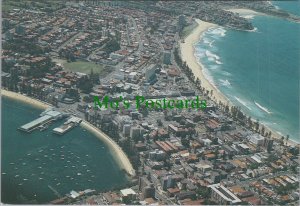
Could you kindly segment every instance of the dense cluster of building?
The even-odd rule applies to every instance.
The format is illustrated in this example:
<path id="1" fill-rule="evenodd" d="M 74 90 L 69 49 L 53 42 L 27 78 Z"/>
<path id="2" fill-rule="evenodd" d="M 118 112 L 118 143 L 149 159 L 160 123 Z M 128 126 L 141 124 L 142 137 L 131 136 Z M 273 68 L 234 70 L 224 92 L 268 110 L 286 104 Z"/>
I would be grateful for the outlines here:
<path id="1" fill-rule="evenodd" d="M 106 133 L 122 147 L 132 161 L 138 175 L 132 178 L 132 187 L 106 192 L 84 191 L 80 193 L 73 191 L 66 197 L 51 203 L 102 204 L 184 204 L 188 205 L 213 204 L 247 204 L 251 205 L 268 204 L 298 204 L 299 196 L 299 176 L 299 146 L 288 146 L 284 140 L 273 139 L 270 134 L 258 133 L 257 129 L 249 127 L 236 120 L 226 107 L 211 100 L 211 95 L 197 84 L 189 79 L 186 73 L 174 60 L 174 51 L 180 38 L 179 34 L 185 26 L 192 24 L 193 16 L 185 13 L 177 14 L 178 2 L 159 2 L 155 5 L 143 6 L 138 2 L 130 2 L 137 7 L 132 9 L 121 2 L 92 2 L 68 3 L 60 9 L 51 13 L 30 9 L 17 9 L 4 13 L 3 20 L 2 87 L 15 91 L 49 102 L 63 110 L 73 111 L 76 115 L 85 119 Z M 132 101 L 137 95 L 154 100 L 163 98 L 188 99 L 192 96 L 199 96 L 208 101 L 206 109 L 155 109 L 135 108 L 133 103 L 129 109 L 112 110 L 108 109 L 94 110 L 93 96 L 103 97 L 107 95 L 113 98 L 122 97 Z M 93 73 L 84 73 L 65 70 L 59 60 L 92 62 L 106 66 L 111 70 L 108 75 L 94 78 Z M 198 17 L 206 18 L 211 13 L 198 13 Z M 183 7 L 192 8 L 192 3 L 185 2 Z M 165 8 L 168 3 L 169 10 L 159 9 Z"/>

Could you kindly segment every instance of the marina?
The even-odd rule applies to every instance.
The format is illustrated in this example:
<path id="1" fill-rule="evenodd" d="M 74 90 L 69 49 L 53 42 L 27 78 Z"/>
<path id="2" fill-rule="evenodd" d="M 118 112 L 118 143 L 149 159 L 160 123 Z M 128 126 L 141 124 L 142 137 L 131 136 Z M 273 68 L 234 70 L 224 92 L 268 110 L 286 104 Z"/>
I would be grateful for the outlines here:
<path id="1" fill-rule="evenodd" d="M 19 130 L 24 131 L 29 133 L 36 129 L 40 129 L 40 131 L 47 129 L 48 125 L 48 124 L 52 123 L 52 122 L 63 118 L 67 115 L 60 112 L 54 110 L 54 108 L 49 108 L 40 114 L 40 117 L 18 128 Z"/>
<path id="2" fill-rule="evenodd" d="M 51 124 L 55 121 L 62 119 L 69 116 L 71 117 L 62 125 L 53 129 L 53 133 L 57 134 L 62 135 L 69 131 L 73 128 L 77 126 L 81 123 L 82 119 L 74 116 L 70 116 L 71 115 L 68 113 L 64 113 L 57 111 L 53 108 L 49 108 L 44 111 L 40 114 L 40 117 L 18 128 L 19 130 L 24 131 L 29 133 L 33 131 L 34 130 L 38 129 L 41 131 L 48 129 L 50 124 Z"/>
<path id="3" fill-rule="evenodd" d="M 64 124 L 59 127 L 53 129 L 53 133 L 61 135 L 65 134 L 67 132 L 73 128 L 77 126 L 81 123 L 82 119 L 81 119 L 77 117 L 73 116 L 69 118 Z"/>
<path id="4" fill-rule="evenodd" d="M 6 120 L 3 126 L 2 151 L 2 155 L 7 159 L 2 164 L 2 186 L 8 189 L 3 191 L 4 201 L 18 204 L 35 200 L 39 203 L 44 203 L 49 202 L 59 197 L 47 186 L 49 185 L 61 195 L 63 196 L 71 190 L 80 191 L 85 188 L 94 188 L 98 190 L 105 190 L 127 182 L 126 176 L 120 171 L 107 149 L 98 149 L 105 146 L 99 139 L 94 137 L 93 134 L 83 130 L 82 126 L 73 127 L 72 131 L 65 133 L 63 138 L 54 138 L 58 136 L 52 132 L 53 128 L 58 127 L 72 117 L 56 121 L 54 120 L 47 129 L 40 133 L 37 125 L 33 133 L 21 132 L 16 129 L 24 124 L 32 121 L 42 115 L 44 110 L 40 110 L 23 103 L 4 98 L 2 101 L 4 107 L 3 112 L 3 116 Z M 14 151 L 10 148 L 19 148 Z M 25 198 L 20 198 L 21 194 Z M 35 187 L 38 183 L 39 187 Z"/>

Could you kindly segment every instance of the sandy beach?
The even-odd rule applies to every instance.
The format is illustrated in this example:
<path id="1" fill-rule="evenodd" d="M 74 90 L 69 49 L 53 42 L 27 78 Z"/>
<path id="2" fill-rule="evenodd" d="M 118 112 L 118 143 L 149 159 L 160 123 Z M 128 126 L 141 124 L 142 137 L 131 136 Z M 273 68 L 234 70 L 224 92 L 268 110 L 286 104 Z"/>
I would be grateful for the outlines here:
<path id="1" fill-rule="evenodd" d="M 261 13 L 248 9 L 230 9 L 226 11 L 231 11 L 231 12 L 240 14 L 241 15 L 263 15 L 265 14 Z"/>
<path id="2" fill-rule="evenodd" d="M 187 36 L 184 43 L 181 42 L 180 45 L 181 56 L 183 61 L 186 61 L 187 65 L 190 67 L 196 78 L 198 77 L 201 81 L 201 86 L 210 91 L 213 90 L 213 94 L 212 96 L 214 101 L 218 102 L 220 101 L 226 105 L 230 105 L 230 101 L 213 85 L 206 79 L 202 71 L 203 65 L 196 58 L 194 54 L 195 52 L 194 44 L 198 42 L 202 33 L 206 31 L 208 29 L 212 27 L 216 27 L 217 25 L 199 20 L 200 19 L 196 19 L 198 26 L 194 29 L 192 33 Z"/>
<path id="3" fill-rule="evenodd" d="M 120 167 L 124 169 L 129 175 L 134 176 L 135 176 L 135 171 L 132 166 L 127 156 L 116 142 L 114 142 L 111 138 L 101 131 L 89 123 L 85 121 L 84 120 L 81 124 L 81 126 L 91 132 L 95 135 L 108 146 L 114 157 L 118 163 Z"/>
<path id="4" fill-rule="evenodd" d="M 41 101 L 39 100 L 34 99 L 21 94 L 13 92 L 7 90 L 1 89 L 1 95 L 2 95 L 15 100 L 24 102 L 25 103 L 32 105 L 41 109 L 46 109 L 52 106 L 52 105 L 49 104 Z"/>
<path id="5" fill-rule="evenodd" d="M 206 79 L 204 75 L 202 70 L 203 66 L 201 62 L 196 59 L 195 54 L 195 50 L 194 45 L 199 41 L 202 34 L 204 32 L 210 28 L 214 27 L 218 27 L 218 25 L 207 22 L 197 19 L 196 20 L 198 25 L 185 39 L 183 44 L 181 41 L 180 46 L 181 56 L 183 61 L 186 61 L 187 65 L 190 67 L 196 78 L 198 77 L 201 82 L 201 86 L 210 91 L 213 90 L 212 98 L 217 104 L 220 100 L 225 105 L 233 106 L 229 99 L 222 94 L 219 90 Z M 251 10 L 245 9 L 231 9 L 230 11 L 238 13 L 241 15 L 260 15 L 260 13 Z M 266 132 L 272 131 L 272 137 L 276 139 L 281 139 L 281 135 L 275 131 L 264 125 Z M 288 140 L 287 145 L 299 145 L 292 140 Z"/>
<path id="6" fill-rule="evenodd" d="M 126 171 L 129 175 L 134 176 L 135 172 L 127 156 L 126 155 L 116 142 L 115 142 L 108 136 L 97 128 L 85 121 L 81 122 L 81 126 L 91 132 L 108 146 L 113 156 L 117 162 L 120 167 Z M 52 106 L 52 105 L 23 95 L 21 94 L 1 89 L 1 95 L 15 100 L 24 102 L 25 103 L 30 104 L 41 109 L 46 109 Z"/>

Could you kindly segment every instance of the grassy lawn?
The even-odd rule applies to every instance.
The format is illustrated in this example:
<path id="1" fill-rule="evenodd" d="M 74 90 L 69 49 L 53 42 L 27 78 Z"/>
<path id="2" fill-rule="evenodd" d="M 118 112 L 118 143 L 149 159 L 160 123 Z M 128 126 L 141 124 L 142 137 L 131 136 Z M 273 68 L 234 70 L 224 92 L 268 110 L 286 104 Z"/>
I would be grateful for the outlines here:
<path id="1" fill-rule="evenodd" d="M 67 70 L 75 72 L 79 72 L 83 73 L 90 74 L 92 68 L 94 73 L 98 73 L 101 75 L 106 75 L 112 71 L 108 68 L 102 65 L 93 63 L 94 62 L 90 62 L 76 61 L 78 62 L 73 62 L 67 63 L 67 62 L 63 64 L 64 68 Z"/>

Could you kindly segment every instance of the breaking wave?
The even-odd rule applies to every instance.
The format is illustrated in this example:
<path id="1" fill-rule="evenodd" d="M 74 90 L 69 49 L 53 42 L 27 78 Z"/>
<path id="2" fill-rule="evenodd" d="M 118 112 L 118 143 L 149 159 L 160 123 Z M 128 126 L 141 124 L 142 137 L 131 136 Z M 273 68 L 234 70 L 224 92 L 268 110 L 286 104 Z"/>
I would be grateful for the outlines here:
<path id="1" fill-rule="evenodd" d="M 252 110 L 247 104 L 246 102 L 235 96 L 234 97 L 235 99 L 244 106 L 250 110 Z"/>
<path id="2" fill-rule="evenodd" d="M 230 84 L 229 80 L 225 79 L 227 80 L 219 79 L 220 82 L 222 86 L 225 86 L 229 88 L 231 86 L 231 82 Z"/>
<path id="3" fill-rule="evenodd" d="M 266 108 L 262 106 L 256 102 L 254 100 L 255 105 L 259 108 L 265 112 L 269 114 L 272 114 L 272 112 L 271 112 Z"/>
<path id="4" fill-rule="evenodd" d="M 220 57 L 218 55 L 214 54 L 211 52 L 207 50 L 206 49 L 205 53 L 207 57 L 212 59 L 215 60 L 220 60 Z"/>
<path id="5" fill-rule="evenodd" d="M 226 34 L 226 30 L 222 28 L 216 28 L 212 30 L 209 30 L 209 33 L 215 35 L 224 37 Z"/>

